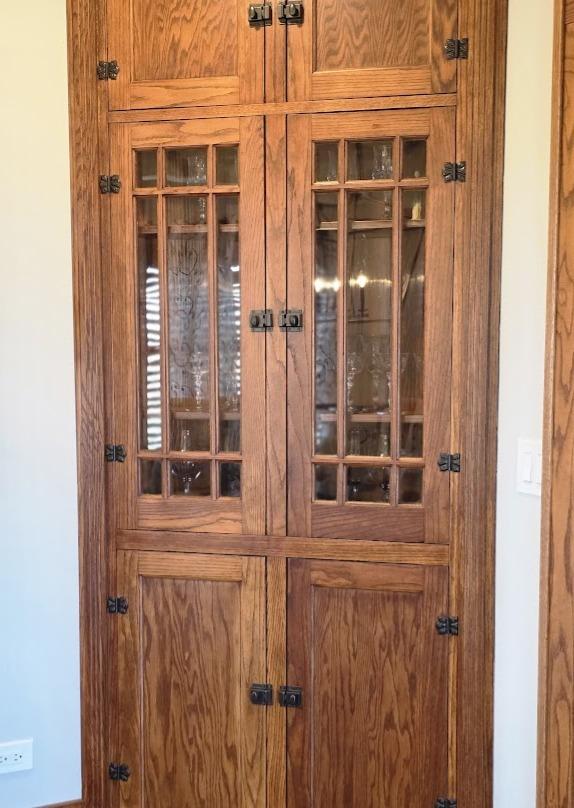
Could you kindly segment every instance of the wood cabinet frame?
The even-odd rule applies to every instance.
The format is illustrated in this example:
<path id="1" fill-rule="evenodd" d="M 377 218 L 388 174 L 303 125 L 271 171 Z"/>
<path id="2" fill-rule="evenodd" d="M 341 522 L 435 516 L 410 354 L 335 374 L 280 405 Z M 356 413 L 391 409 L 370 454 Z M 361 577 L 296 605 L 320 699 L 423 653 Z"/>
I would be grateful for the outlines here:
<path id="1" fill-rule="evenodd" d="M 465 808 L 483 808 L 492 802 L 493 635 L 493 584 L 498 326 L 500 264 L 506 0 L 460 0 L 459 33 L 470 38 L 470 58 L 459 69 L 457 112 L 457 154 L 450 158 L 467 162 L 467 182 L 456 187 L 456 213 L 454 305 L 456 339 L 453 356 L 453 381 L 457 394 L 452 413 L 452 443 L 463 456 L 463 468 L 454 481 L 451 532 L 451 602 L 462 623 L 450 674 L 458 689 L 459 706 L 450 744 L 452 791 Z M 107 114 L 106 83 L 96 81 L 96 60 L 106 58 L 104 0 L 68 0 L 72 187 L 72 214 L 78 449 L 79 506 L 83 808 L 101 808 L 109 804 L 106 712 L 109 688 L 115 673 L 107 662 L 109 620 L 104 607 L 110 581 L 115 579 L 113 544 L 105 519 L 106 482 L 103 457 L 106 387 L 103 368 L 101 258 L 111 248 L 99 225 L 108 200 L 98 193 L 98 175 L 107 173 L 107 125 L 109 120 L 147 120 L 222 115 L 222 109 L 205 111 L 200 109 Z M 225 114 L 268 114 L 268 128 L 279 154 L 285 143 L 284 113 L 454 105 L 454 96 L 393 97 L 346 102 L 284 103 L 284 88 L 277 82 L 268 96 L 270 104 L 228 108 Z M 312 549 L 302 540 L 273 541 L 269 570 L 277 604 L 281 603 L 281 569 L 298 546 L 299 555 L 308 556 Z M 269 221 L 268 236 L 275 256 L 281 255 L 281 221 Z M 271 761 L 269 782 L 281 783 L 282 760 Z M 393 548 L 392 553 L 406 558 L 435 548 Z M 279 620 L 270 641 L 280 649 L 285 629 Z M 322 557 L 344 552 L 344 545 L 325 545 Z M 282 534 L 281 513 L 276 510 L 275 536 Z M 268 279 L 268 294 L 281 295 L 272 278 Z M 241 538 L 241 554 L 249 553 L 248 537 Z M 279 736 L 285 731 L 280 721 L 270 731 Z M 281 28 L 270 29 L 281 46 Z M 285 358 L 278 352 L 273 361 L 278 368 Z M 121 541 L 132 546 L 140 540 L 135 536 Z M 280 48 L 274 54 L 275 62 L 282 64 Z M 287 191 L 281 187 L 272 189 L 279 197 Z M 390 550 L 376 550 L 382 561 Z M 366 558 L 372 559 L 372 549 L 364 548 Z M 353 541 L 353 558 L 359 548 Z"/>

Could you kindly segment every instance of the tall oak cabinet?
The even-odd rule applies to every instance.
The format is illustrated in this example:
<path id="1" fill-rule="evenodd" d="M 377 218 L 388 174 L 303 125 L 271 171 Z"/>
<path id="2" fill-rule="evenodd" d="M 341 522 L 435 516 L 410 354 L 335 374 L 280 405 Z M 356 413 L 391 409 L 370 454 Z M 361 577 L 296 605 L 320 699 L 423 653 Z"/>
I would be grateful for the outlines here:
<path id="1" fill-rule="evenodd" d="M 83 629 L 84 793 L 85 808 L 312 808 L 482 808 L 490 803 L 492 533 L 499 180 L 504 9 L 502 4 L 428 0 L 314 0 L 250 5 L 246 0 L 69 0 Z"/>

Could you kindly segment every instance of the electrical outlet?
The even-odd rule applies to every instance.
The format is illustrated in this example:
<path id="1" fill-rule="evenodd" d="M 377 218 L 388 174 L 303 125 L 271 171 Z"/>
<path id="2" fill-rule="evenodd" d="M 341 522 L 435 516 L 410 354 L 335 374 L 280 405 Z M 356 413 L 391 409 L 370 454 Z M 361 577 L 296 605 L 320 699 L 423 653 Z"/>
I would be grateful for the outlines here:
<path id="1" fill-rule="evenodd" d="M 33 767 L 33 739 L 22 740 L 4 743 L 0 743 L 0 775 L 8 773 L 32 769 Z"/>

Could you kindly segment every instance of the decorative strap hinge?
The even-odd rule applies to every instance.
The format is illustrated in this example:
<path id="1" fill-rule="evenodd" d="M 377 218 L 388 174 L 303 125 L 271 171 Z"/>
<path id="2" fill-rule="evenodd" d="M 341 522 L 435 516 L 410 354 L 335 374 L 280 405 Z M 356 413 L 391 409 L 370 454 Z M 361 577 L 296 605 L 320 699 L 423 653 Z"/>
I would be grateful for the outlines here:
<path id="1" fill-rule="evenodd" d="M 444 55 L 447 60 L 464 59 L 468 59 L 469 51 L 469 42 L 468 38 L 464 38 L 460 39 L 446 39 L 444 46 Z"/>
<path id="2" fill-rule="evenodd" d="M 459 473 L 461 470 L 461 457 L 460 453 L 448 454 L 450 453 L 441 453 L 437 462 L 438 467 L 441 472 L 448 472 Z"/>
<path id="3" fill-rule="evenodd" d="M 118 63 L 115 59 L 111 61 L 98 61 L 97 66 L 97 76 L 98 80 L 116 80 L 120 70 Z"/>
<path id="4" fill-rule="evenodd" d="M 267 706 L 272 704 L 273 698 L 273 688 L 271 684 L 263 683 L 253 683 L 249 689 L 249 697 L 252 704 L 259 706 Z"/>
<path id="5" fill-rule="evenodd" d="M 297 708 L 302 706 L 302 688 L 295 686 L 282 686 L 280 689 L 279 700 L 280 706 Z"/>
<path id="6" fill-rule="evenodd" d="M 126 782 L 129 780 L 131 773 L 129 768 L 126 764 L 116 763 L 110 763 L 108 769 L 109 779 L 113 781 L 117 781 Z"/>
<path id="7" fill-rule="evenodd" d="M 127 598 L 123 597 L 107 597 L 107 612 L 110 614 L 118 614 L 123 615 L 127 614 L 128 610 L 128 602 Z"/>
<path id="8" fill-rule="evenodd" d="M 448 162 L 444 164 L 442 173 L 444 181 L 447 183 L 454 182 L 466 182 L 466 164 L 465 160 L 460 162 Z"/>
<path id="9" fill-rule="evenodd" d="M 442 636 L 458 636 L 459 632 L 459 621 L 458 617 L 440 615 L 436 621 L 436 629 L 438 634 Z"/>
<path id="10" fill-rule="evenodd" d="M 442 797 L 437 800 L 435 804 L 435 808 L 457 808 L 457 799 L 444 798 Z"/>
<path id="11" fill-rule="evenodd" d="M 261 4 L 250 4 L 248 8 L 248 17 L 249 25 L 253 27 L 264 26 L 270 25 L 272 21 L 272 9 L 270 3 L 263 3 Z"/>
<path id="12" fill-rule="evenodd" d="M 126 461 L 127 455 L 126 449 L 123 445 L 105 444 L 105 460 L 108 462 L 117 462 L 122 463 Z"/>
<path id="13" fill-rule="evenodd" d="M 101 194 L 119 194 L 121 187 L 121 183 L 119 175 L 100 175 L 99 180 L 99 188 Z"/>
<path id="14" fill-rule="evenodd" d="M 303 2 L 279 2 L 277 8 L 277 14 L 280 24 L 299 24 L 303 22 L 304 10 Z"/>

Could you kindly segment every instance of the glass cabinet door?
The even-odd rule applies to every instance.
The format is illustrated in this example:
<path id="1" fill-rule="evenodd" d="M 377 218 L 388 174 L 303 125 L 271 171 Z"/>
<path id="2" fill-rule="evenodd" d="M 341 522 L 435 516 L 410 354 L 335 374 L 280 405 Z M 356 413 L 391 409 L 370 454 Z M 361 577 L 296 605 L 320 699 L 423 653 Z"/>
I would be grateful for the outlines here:
<path id="1" fill-rule="evenodd" d="M 288 125 L 289 177 L 288 305 L 304 311 L 305 330 L 288 334 L 288 406 L 289 531 L 291 535 L 439 542 L 448 540 L 449 475 L 438 468 L 439 453 L 450 451 L 450 401 L 454 185 L 445 183 L 441 170 L 454 149 L 454 116 L 450 110 L 419 110 L 410 112 L 347 113 L 290 117 Z"/>
<path id="2" fill-rule="evenodd" d="M 344 0 L 305 0 L 303 21 L 298 25 L 287 25 L 287 100 L 315 100 L 429 93 L 456 92 L 457 62 L 448 41 L 454 44 L 458 29 L 457 2 L 446 3 L 432 0 L 361 0 L 351 3 Z"/>
<path id="3" fill-rule="evenodd" d="M 107 0 L 108 57 L 116 68 L 108 85 L 111 109 L 137 109 L 199 105 L 216 105 L 263 102 L 265 26 L 250 24 L 249 5 L 241 1 L 213 0 L 209 3 L 199 0 L 163 0 L 159 2 L 152 0 Z"/>
<path id="4" fill-rule="evenodd" d="M 249 329 L 249 310 L 261 308 L 264 301 L 262 119 L 222 121 L 198 121 L 182 124 L 141 124 L 114 128 L 115 155 L 124 168 L 122 191 L 110 204 L 123 210 L 112 218 L 118 244 L 125 243 L 126 253 L 118 253 L 112 270 L 120 300 L 124 301 L 123 323 L 114 358 L 115 411 L 121 439 L 128 443 L 126 467 L 122 470 L 132 511 L 124 517 L 129 526 L 182 528 L 212 532 L 265 532 L 264 451 L 252 414 L 264 411 L 264 385 L 255 383 L 256 374 L 265 373 L 265 335 Z M 133 321 L 124 314 L 133 310 Z"/>

